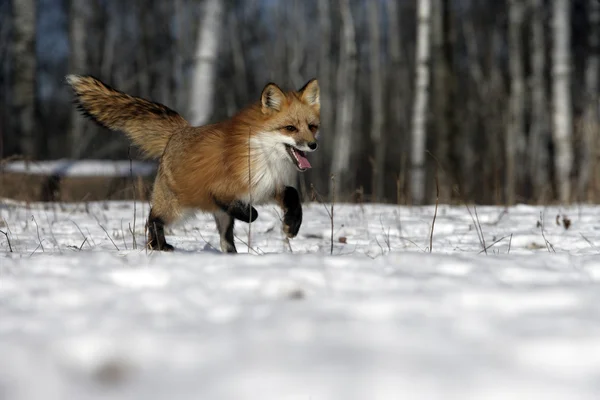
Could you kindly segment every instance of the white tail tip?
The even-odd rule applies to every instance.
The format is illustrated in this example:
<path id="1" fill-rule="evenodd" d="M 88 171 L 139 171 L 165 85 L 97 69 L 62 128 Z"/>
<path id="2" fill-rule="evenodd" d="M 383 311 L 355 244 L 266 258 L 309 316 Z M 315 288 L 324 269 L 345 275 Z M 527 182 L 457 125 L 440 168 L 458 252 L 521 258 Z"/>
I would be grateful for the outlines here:
<path id="1" fill-rule="evenodd" d="M 70 74 L 66 76 L 66 81 L 69 85 L 73 85 L 72 86 L 80 82 L 82 78 L 81 76 L 73 74 Z"/>

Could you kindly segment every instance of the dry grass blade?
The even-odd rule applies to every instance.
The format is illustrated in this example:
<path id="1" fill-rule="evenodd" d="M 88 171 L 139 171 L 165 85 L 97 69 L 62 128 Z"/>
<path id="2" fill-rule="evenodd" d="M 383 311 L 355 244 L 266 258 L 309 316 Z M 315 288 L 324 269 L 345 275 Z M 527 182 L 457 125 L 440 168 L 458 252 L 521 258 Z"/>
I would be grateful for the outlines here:
<path id="1" fill-rule="evenodd" d="M 13 253 L 13 251 L 10 239 L 7 233 L 5 232 L 0 230 L 0 233 L 4 235 L 6 237 L 8 244 L 10 253 Z"/>
<path id="2" fill-rule="evenodd" d="M 439 202 L 439 182 L 437 170 L 436 171 L 435 177 L 436 187 L 436 200 L 434 214 L 431 227 L 430 236 L 429 246 L 429 250 L 430 254 L 432 252 L 433 238 L 434 228 L 436 220 Z"/>
<path id="3" fill-rule="evenodd" d="M 248 180 L 249 194 L 249 220 L 248 239 L 248 243 L 247 245 L 250 251 L 251 248 L 252 232 L 252 186 L 251 163 L 251 159 L 250 154 L 251 148 L 250 143 L 251 139 L 251 128 L 249 128 L 248 137 L 248 176 L 249 182 Z"/>
<path id="4" fill-rule="evenodd" d="M 512 234 L 509 236 L 505 236 L 493 242 L 493 243 L 486 247 L 485 251 L 489 250 L 491 248 L 500 242 L 508 238 L 510 238 L 512 241 Z M 484 250 L 482 250 L 478 253 L 480 254 L 484 252 Z M 509 243 L 509 250 L 510 248 L 510 241 Z"/>
<path id="5" fill-rule="evenodd" d="M 34 216 L 32 216 L 32 221 L 35 223 L 36 227 L 37 235 L 39 243 L 38 249 L 39 248 L 41 247 L 42 251 L 45 252 L 45 250 L 43 246 L 41 236 L 40 238 L 39 226 Z M 36 249 L 37 251 L 37 248 Z M 35 254 L 35 251 L 34 252 Z"/>
<path id="6" fill-rule="evenodd" d="M 465 205 L 470 216 L 472 220 L 479 239 L 481 245 L 483 250 L 482 250 L 487 256 L 487 250 L 484 237 L 476 210 L 476 208 L 474 205 L 475 213 L 475 217 L 466 203 Z"/>
<path id="7" fill-rule="evenodd" d="M 544 228 L 543 214 L 544 213 L 540 212 L 540 227 L 542 236 L 545 242 L 546 247 L 549 253 L 552 252 L 556 253 L 556 252 L 553 245 L 548 241 L 545 235 Z"/>
<path id="8" fill-rule="evenodd" d="M 98 224 L 102 229 L 113 245 L 117 250 L 117 251 L 121 251 L 120 250 L 107 231 L 101 224 Z"/>
<path id="9" fill-rule="evenodd" d="M 332 198 L 330 216 L 331 225 L 330 248 L 330 255 L 333 255 L 334 243 L 334 214 L 335 192 L 335 177 L 332 173 L 331 177 L 332 183 Z"/>

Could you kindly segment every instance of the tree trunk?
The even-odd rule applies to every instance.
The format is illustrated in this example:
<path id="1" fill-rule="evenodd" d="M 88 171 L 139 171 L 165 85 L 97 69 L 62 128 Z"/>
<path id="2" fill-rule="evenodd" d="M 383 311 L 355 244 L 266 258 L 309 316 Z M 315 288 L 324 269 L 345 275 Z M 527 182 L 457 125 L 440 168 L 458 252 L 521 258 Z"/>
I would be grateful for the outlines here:
<path id="1" fill-rule="evenodd" d="M 13 63 L 12 96 L 12 119 L 14 123 L 10 134 L 20 138 L 20 146 L 22 155 L 28 158 L 35 159 L 38 155 L 40 144 L 35 122 L 36 114 L 35 110 L 36 98 L 36 48 L 35 44 L 36 26 L 36 0 L 18 0 L 12 2 L 13 8 L 13 32 L 12 55 Z"/>
<path id="2" fill-rule="evenodd" d="M 403 62 L 403 48 L 402 37 L 399 19 L 398 2 L 394 1 L 385 1 L 388 24 L 388 50 L 390 62 L 387 72 L 387 81 L 386 89 L 388 106 L 386 110 L 389 115 L 389 122 L 385 133 L 389 139 L 385 142 L 398 142 L 406 139 L 410 130 L 410 111 L 406 99 L 410 97 L 411 90 L 407 62 Z M 390 148 L 386 150 L 389 162 L 394 161 L 393 166 L 385 169 L 394 173 L 396 180 L 393 190 L 388 190 L 387 193 L 394 193 L 397 204 L 401 203 L 407 176 L 410 171 L 407 167 L 409 151 L 404 145 L 399 147 Z M 388 178 L 391 173 L 387 173 Z"/>
<path id="3" fill-rule="evenodd" d="M 581 161 L 578 185 L 578 194 L 580 199 L 584 200 L 589 191 L 590 179 L 596 164 L 593 159 L 593 156 L 598 149 L 598 141 L 597 137 L 600 126 L 599 101 L 600 45 L 600 2 L 597 0 L 589 0 L 589 23 L 590 29 L 588 41 L 589 54 L 587 62 L 585 80 L 585 87 L 587 92 L 586 105 L 582 127 L 583 133 L 583 139 L 581 149 Z"/>
<path id="4" fill-rule="evenodd" d="M 342 189 L 347 189 L 350 184 L 350 177 L 353 172 L 350 168 L 353 135 L 353 119 L 355 95 L 357 60 L 357 54 L 354 21 L 351 12 L 349 0 L 340 0 L 339 5 L 342 23 L 341 30 L 341 47 L 339 67 L 337 72 L 336 109 L 336 124 L 334 149 L 332 163 L 332 172 L 336 181 L 335 186 L 330 182 L 330 195 L 335 195 L 337 199 Z"/>
<path id="5" fill-rule="evenodd" d="M 372 202 L 382 201 L 383 197 L 385 164 L 385 138 L 382 133 L 384 120 L 383 93 L 383 83 L 381 59 L 380 33 L 379 2 L 375 1 L 370 1 L 367 6 L 368 10 L 370 41 L 370 54 L 369 58 L 370 64 L 370 73 L 371 83 L 370 87 L 371 107 L 371 138 L 374 150 L 372 167 L 373 171 L 372 182 Z"/>
<path id="6" fill-rule="evenodd" d="M 432 36 L 435 58 L 433 71 L 434 75 L 435 95 L 433 96 L 435 113 L 436 147 L 436 160 L 439 164 L 436 169 L 438 174 L 439 186 L 439 200 L 442 204 L 451 201 L 454 170 L 458 168 L 450 162 L 450 132 L 456 130 L 453 111 L 454 107 L 453 60 L 453 34 L 451 24 L 451 14 L 449 0 L 435 0 L 433 12 L 432 29 Z"/>
<path id="7" fill-rule="evenodd" d="M 87 74 L 87 48 L 86 41 L 87 33 L 89 28 L 87 16 L 87 9 L 90 5 L 88 0 L 71 0 L 70 4 L 69 19 L 69 39 L 70 43 L 69 64 L 69 74 Z M 71 150 L 71 157 L 76 159 L 81 157 L 89 140 L 84 139 L 86 125 L 85 120 L 74 106 L 71 112 L 70 142 Z"/>
<path id="8" fill-rule="evenodd" d="M 531 0 L 532 13 L 531 54 L 532 76 L 531 80 L 532 100 L 532 119 L 529 143 L 529 170 L 533 189 L 532 193 L 533 199 L 541 202 L 545 200 L 544 195 L 549 187 L 549 176 L 548 172 L 549 162 L 548 146 L 550 139 L 550 126 L 548 122 L 548 111 L 547 94 L 545 82 L 545 73 L 546 57 L 545 53 L 546 43 L 544 29 L 544 7 L 543 0 Z"/>
<path id="9" fill-rule="evenodd" d="M 510 205 L 515 204 L 517 187 L 521 182 L 521 172 L 522 168 L 517 168 L 516 162 L 522 160 L 522 153 L 524 142 L 524 121 L 525 95 L 523 62 L 522 57 L 523 51 L 521 43 L 521 34 L 524 17 L 524 0 L 509 0 L 509 62 L 510 80 L 509 118 L 505 143 L 506 165 L 505 196 L 506 202 Z"/>
<path id="10" fill-rule="evenodd" d="M 418 0 L 418 14 L 416 68 L 416 77 L 415 100 L 412 119 L 411 173 L 411 200 L 413 204 L 422 204 L 425 196 L 425 149 L 428 107 L 430 76 L 429 64 L 430 60 L 430 37 L 431 15 L 431 0 Z"/>
<path id="11" fill-rule="evenodd" d="M 320 90 L 320 104 L 321 102 L 319 137 L 319 152 L 321 153 L 319 157 L 314 157 L 317 179 L 316 186 L 325 192 L 329 187 L 329 181 L 328 176 L 330 165 L 325 161 L 331 159 L 331 149 L 335 132 L 334 125 L 334 118 L 332 96 L 333 87 L 334 89 L 332 72 L 333 60 L 331 53 L 332 49 L 331 36 L 332 38 L 332 17 L 330 0 L 317 0 L 318 21 L 321 40 L 319 48 L 318 74 Z"/>
<path id="12" fill-rule="evenodd" d="M 223 24 L 224 9 L 223 0 L 205 0 L 204 15 L 198 29 L 198 37 L 196 47 L 195 57 L 196 69 L 193 77 L 190 107 L 190 122 L 194 125 L 201 125 L 206 124 L 210 120 L 213 110 L 212 106 L 215 89 L 217 61 L 219 46 L 219 42 L 221 35 L 221 27 Z"/>
<path id="13" fill-rule="evenodd" d="M 562 203 L 568 203 L 571 198 L 571 185 L 570 178 L 573 160 L 572 141 L 572 104 L 570 88 L 570 64 L 571 60 L 570 53 L 570 0 L 553 0 L 553 36 L 554 40 L 553 47 L 552 73 L 553 83 L 553 137 L 555 152 L 555 165 L 559 198 Z"/>

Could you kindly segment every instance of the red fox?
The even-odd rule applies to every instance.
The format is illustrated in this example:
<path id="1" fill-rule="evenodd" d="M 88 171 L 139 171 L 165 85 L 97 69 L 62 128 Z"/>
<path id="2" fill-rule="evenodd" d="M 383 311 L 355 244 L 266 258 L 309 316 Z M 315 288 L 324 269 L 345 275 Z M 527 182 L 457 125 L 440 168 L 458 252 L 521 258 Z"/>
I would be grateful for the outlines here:
<path id="1" fill-rule="evenodd" d="M 220 247 L 223 252 L 236 253 L 233 234 L 235 219 L 249 223 L 257 219 L 258 213 L 253 206 L 276 200 L 284 212 L 283 229 L 288 238 L 296 237 L 302 222 L 302 209 L 299 194 L 292 185 L 296 171 L 305 171 L 312 167 L 304 152 L 316 151 L 320 117 L 320 90 L 316 79 L 309 80 L 300 90 L 285 92 L 273 83 L 267 84 L 262 91 L 260 99 L 241 110 L 231 118 L 218 123 L 202 126 L 192 126 L 179 114 L 166 106 L 121 92 L 90 76 L 69 75 L 65 78 L 74 91 L 76 103 L 82 113 L 106 128 L 124 132 L 148 157 L 160 159 L 151 200 L 151 207 L 146 226 L 148 234 L 147 247 L 154 250 L 171 251 L 175 248 L 165 240 L 164 227 L 177 221 L 187 209 L 196 209 L 213 214 L 220 237 Z"/>

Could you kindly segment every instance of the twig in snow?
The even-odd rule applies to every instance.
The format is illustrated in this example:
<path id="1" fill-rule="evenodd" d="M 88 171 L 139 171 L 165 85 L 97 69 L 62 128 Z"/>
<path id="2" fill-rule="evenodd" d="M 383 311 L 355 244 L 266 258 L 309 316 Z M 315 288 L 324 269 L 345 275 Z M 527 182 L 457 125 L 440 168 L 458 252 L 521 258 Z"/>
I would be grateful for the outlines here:
<path id="1" fill-rule="evenodd" d="M 83 246 L 87 241 L 87 237 L 85 237 L 79 248 L 79 251 L 81 251 Z"/>
<path id="2" fill-rule="evenodd" d="M 435 178 L 436 188 L 436 198 L 435 209 L 431 227 L 430 236 L 429 246 L 429 250 L 430 254 L 432 252 L 433 236 L 435 223 L 437 215 L 439 200 L 439 181 L 437 169 L 436 170 Z"/>
<path id="3" fill-rule="evenodd" d="M 388 227 L 387 233 L 385 230 L 382 219 L 382 215 L 380 213 L 380 223 L 382 230 L 384 234 L 385 242 L 388 248 L 388 252 L 392 251 L 391 250 L 390 233 L 390 228 Z M 382 249 L 382 255 L 383 253 L 383 247 Z"/>
<path id="4" fill-rule="evenodd" d="M 10 253 L 13 253 L 13 251 L 9 236 L 8 235 L 6 232 L 0 230 L 0 233 L 4 235 L 6 237 L 8 244 Z"/>
<path id="5" fill-rule="evenodd" d="M 333 254 L 333 250 L 334 222 L 333 215 L 334 207 L 333 202 L 334 204 L 334 194 L 332 194 L 332 198 L 331 209 L 328 209 L 323 200 L 321 196 L 315 189 L 313 184 L 311 182 L 311 190 L 314 198 L 316 198 L 324 207 L 331 221 L 331 239 L 330 237 L 331 245 L 330 254 Z M 332 173 L 331 178 L 333 182 L 333 189 L 335 189 L 334 175 Z"/>
<path id="6" fill-rule="evenodd" d="M 540 223 L 541 233 L 543 238 L 545 242 L 546 247 L 549 253 L 551 252 L 551 249 L 554 253 L 556 252 L 553 245 L 546 239 L 544 229 L 543 214 L 544 213 L 540 212 Z"/>
<path id="7" fill-rule="evenodd" d="M 200 230 L 198 230 L 198 232 L 202 240 L 211 248 L 216 251 L 220 252 L 220 250 L 216 249 L 213 245 L 204 238 Z"/>
<path id="8" fill-rule="evenodd" d="M 35 219 L 35 218 L 32 214 L 32 221 L 35 223 L 36 227 L 37 235 L 39 243 L 38 249 L 39 248 L 41 247 L 42 251 L 45 252 L 45 250 L 43 246 L 39 231 L 39 227 L 36 220 Z M 37 248 L 36 249 L 37 251 Z"/>
<path id="9" fill-rule="evenodd" d="M 477 233 L 478 237 L 479 240 L 484 252 L 487 256 L 487 250 L 486 246 L 485 241 L 479 220 L 476 209 L 475 205 L 474 208 L 476 219 L 473 215 L 468 205 L 465 203 L 465 205 L 470 215 Z"/>
<path id="10" fill-rule="evenodd" d="M 236 235 L 235 234 L 235 238 L 239 240 L 240 242 L 248 247 L 250 253 L 250 251 L 252 251 L 257 255 L 264 255 L 265 253 L 258 247 L 255 249 L 250 247 L 247 242 L 242 239 Z M 259 254 L 258 250 L 262 251 Z"/>
<path id="11" fill-rule="evenodd" d="M 125 234 L 123 228 L 123 219 L 121 219 L 121 232 L 123 243 L 126 251 L 128 248 L 125 239 Z"/>
<path id="12" fill-rule="evenodd" d="M 133 240 L 133 249 L 137 249 L 137 243 L 135 235 L 135 212 L 134 215 L 134 222 L 133 229 L 130 222 L 129 225 L 129 230 L 132 236 Z"/>
<path id="13" fill-rule="evenodd" d="M 511 232 L 508 248 L 508 254 L 510 254 L 511 247 L 513 234 Z"/>
<path id="14" fill-rule="evenodd" d="M 117 251 L 121 251 L 120 250 L 107 231 L 99 222 L 99 225 L 103 230 L 106 234 L 106 235 L 109 239 L 113 245 L 117 250 Z"/>
<path id="15" fill-rule="evenodd" d="M 581 237 L 591 246 L 589 247 L 594 247 L 593 243 L 586 237 L 580 232 Z"/>
<path id="16" fill-rule="evenodd" d="M 83 232 L 76 222 L 72 220 L 70 220 L 76 227 L 80 233 L 83 238 L 84 238 L 84 242 L 82 243 L 86 243 L 87 242 L 88 244 L 88 245 L 91 249 L 92 247 L 88 241 L 87 240 L 87 237 Z M 88 232 L 89 234 L 89 231 Z"/>
<path id="17" fill-rule="evenodd" d="M 249 183 L 248 181 L 249 193 L 249 218 L 248 241 L 248 248 L 251 249 L 252 229 L 252 186 L 251 163 L 251 159 L 250 155 L 251 147 L 250 143 L 251 133 L 251 129 L 249 126 L 248 139 L 248 175 Z"/>
<path id="18" fill-rule="evenodd" d="M 41 241 L 38 245 L 30 255 L 29 257 L 32 257 L 35 253 L 40 247 L 41 246 L 43 247 L 41 243 Z"/>
<path id="19" fill-rule="evenodd" d="M 133 221 L 133 230 L 132 230 L 130 225 L 130 230 L 132 233 L 132 242 L 133 249 L 137 249 L 137 245 L 135 236 L 134 231 L 135 233 L 136 219 L 137 212 L 136 201 L 136 190 L 135 181 L 133 177 L 133 173 L 131 153 L 131 146 L 129 146 L 128 151 L 128 156 L 130 163 L 130 175 L 132 183 L 133 195 L 133 206 L 134 210 Z"/>
<path id="20" fill-rule="evenodd" d="M 331 243 L 330 251 L 330 255 L 333 255 L 334 241 L 334 214 L 335 192 L 335 175 L 333 174 L 331 175 L 332 185 L 332 195 L 331 210 L 330 214 L 331 226 L 331 235 L 330 239 Z"/>
<path id="21" fill-rule="evenodd" d="M 507 238 L 509 238 L 509 236 L 505 236 L 495 241 L 486 248 L 485 250 L 488 250 L 494 246 L 498 243 L 502 241 Z M 482 250 L 478 253 L 480 254 L 484 252 L 484 250 Z M 512 238 L 512 234 L 510 237 Z"/>

